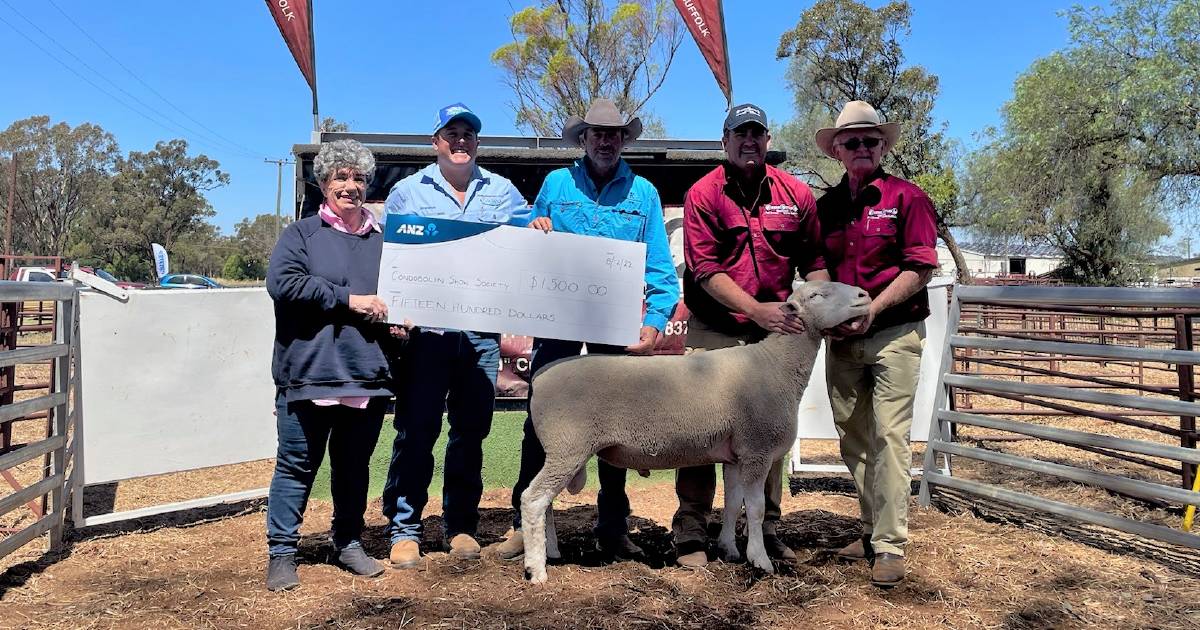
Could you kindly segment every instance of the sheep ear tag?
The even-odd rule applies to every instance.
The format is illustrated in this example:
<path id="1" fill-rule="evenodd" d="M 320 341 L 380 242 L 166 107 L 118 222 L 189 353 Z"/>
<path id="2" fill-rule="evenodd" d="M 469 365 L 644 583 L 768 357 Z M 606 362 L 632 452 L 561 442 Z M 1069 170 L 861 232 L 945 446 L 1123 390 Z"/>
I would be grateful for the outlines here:
<path id="1" fill-rule="evenodd" d="M 386 218 L 385 235 L 385 242 L 401 244 L 428 244 L 449 242 L 464 239 L 484 233 L 499 227 L 498 224 L 479 223 L 426 217 L 415 215 L 388 214 Z"/>

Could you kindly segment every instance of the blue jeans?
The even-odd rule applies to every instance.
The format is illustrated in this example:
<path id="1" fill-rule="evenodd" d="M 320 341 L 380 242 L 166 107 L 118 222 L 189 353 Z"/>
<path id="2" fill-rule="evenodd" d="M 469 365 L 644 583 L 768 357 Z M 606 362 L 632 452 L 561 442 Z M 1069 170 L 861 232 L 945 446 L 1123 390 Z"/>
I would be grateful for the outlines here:
<path id="1" fill-rule="evenodd" d="M 615 467 L 601 460 L 598 464 L 599 491 L 597 499 L 598 519 L 594 531 L 597 538 L 610 541 L 627 534 L 627 518 L 630 513 L 629 501 L 625 491 L 626 469 Z M 532 419 L 527 413 L 522 444 L 519 476 L 512 493 L 512 505 L 515 511 L 513 525 L 514 529 L 521 529 L 520 496 L 544 465 L 545 452 L 534 430 Z M 584 342 L 549 339 L 535 339 L 530 373 L 535 375 L 544 366 L 559 359 L 579 355 Z M 586 345 L 589 354 L 625 354 L 625 350 L 618 346 L 590 343 Z M 530 397 L 534 393 L 531 382 Z"/>
<path id="2" fill-rule="evenodd" d="M 450 427 L 444 463 L 443 514 L 447 539 L 459 534 L 476 535 L 479 518 L 478 507 L 483 488 L 482 475 L 482 444 L 490 430 L 500 358 L 499 335 L 448 330 L 443 335 L 421 330 L 409 341 L 398 373 L 395 427 L 397 431 L 383 495 L 383 514 L 388 520 L 388 534 L 392 544 L 405 539 L 420 541 L 422 530 L 421 520 L 434 470 L 433 448 L 441 431 L 442 413 L 446 410 Z"/>
<path id="3" fill-rule="evenodd" d="M 269 490 L 267 517 L 268 554 L 274 556 L 296 553 L 303 516 L 315 477 L 323 459 L 328 442 L 333 505 L 332 536 L 335 546 L 340 549 L 359 543 L 363 527 L 369 480 L 369 461 L 377 441 L 388 400 L 386 396 L 373 397 L 365 410 L 339 405 L 321 408 L 310 401 L 287 402 L 281 390 L 276 399 L 278 446 L 274 473 Z"/>

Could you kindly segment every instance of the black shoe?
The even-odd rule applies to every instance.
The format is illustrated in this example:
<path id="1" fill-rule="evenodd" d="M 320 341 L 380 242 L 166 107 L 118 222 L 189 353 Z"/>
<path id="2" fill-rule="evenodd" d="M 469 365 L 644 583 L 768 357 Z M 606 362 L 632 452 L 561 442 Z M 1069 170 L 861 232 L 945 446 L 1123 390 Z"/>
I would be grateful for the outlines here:
<path id="1" fill-rule="evenodd" d="M 296 568 L 295 554 L 282 555 L 269 557 L 266 582 L 267 588 L 271 591 L 278 591 L 289 590 L 296 587 L 300 584 Z"/>
<path id="2" fill-rule="evenodd" d="M 601 553 L 610 558 L 626 560 L 642 560 L 646 557 L 643 549 L 631 541 L 628 535 L 623 535 L 615 539 L 597 539 L 597 548 Z"/>
<path id="3" fill-rule="evenodd" d="M 339 551 L 336 558 L 337 565 L 356 575 L 367 577 L 375 577 L 381 575 L 384 571 L 383 565 L 367 555 L 360 545 L 353 545 L 344 548 Z"/>

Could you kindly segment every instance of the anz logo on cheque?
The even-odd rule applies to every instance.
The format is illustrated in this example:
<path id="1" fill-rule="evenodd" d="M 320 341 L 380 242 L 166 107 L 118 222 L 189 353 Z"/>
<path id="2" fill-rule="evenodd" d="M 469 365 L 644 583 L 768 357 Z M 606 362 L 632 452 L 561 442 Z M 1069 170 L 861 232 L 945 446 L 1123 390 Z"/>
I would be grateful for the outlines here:
<path id="1" fill-rule="evenodd" d="M 437 235 L 438 231 L 436 224 L 432 223 L 425 225 L 409 224 L 405 223 L 398 226 L 396 232 L 398 234 L 404 234 L 412 236 L 422 236 L 433 237 Z"/>

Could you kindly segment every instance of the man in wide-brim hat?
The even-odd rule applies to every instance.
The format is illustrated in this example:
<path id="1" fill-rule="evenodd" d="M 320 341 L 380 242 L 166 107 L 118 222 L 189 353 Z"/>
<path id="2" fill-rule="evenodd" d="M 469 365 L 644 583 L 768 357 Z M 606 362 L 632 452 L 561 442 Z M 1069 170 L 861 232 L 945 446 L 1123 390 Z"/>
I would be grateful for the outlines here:
<path id="1" fill-rule="evenodd" d="M 845 105 L 833 126 L 816 131 L 815 142 L 825 154 L 840 161 L 847 171 L 841 182 L 817 201 L 824 257 L 831 279 L 865 289 L 873 299 L 868 316 L 833 329 L 826 357 L 827 382 L 843 460 L 851 472 L 858 492 L 863 530 L 861 538 L 837 552 L 845 560 L 868 559 L 872 564 L 871 583 L 887 589 L 905 579 L 904 550 L 908 542 L 907 518 L 912 460 L 909 438 L 925 330 L 923 321 L 930 313 L 926 286 L 937 267 L 935 213 L 929 198 L 917 185 L 886 173 L 880 166 L 883 156 L 894 147 L 900 131 L 899 123 L 883 121 L 870 103 L 852 100 Z"/>
<path id="2" fill-rule="evenodd" d="M 646 243 L 644 282 L 646 287 L 645 310 L 637 344 L 626 347 L 587 343 L 588 354 L 651 354 L 679 299 L 679 285 L 667 238 L 659 194 L 650 181 L 635 175 L 620 155 L 626 143 L 636 139 L 643 129 L 639 118 L 625 119 L 610 99 L 596 99 L 583 117 L 571 116 L 563 127 L 563 139 L 583 147 L 586 155 L 571 166 L 551 172 L 544 181 L 534 205 L 530 227 L 542 229 Z M 625 490 L 625 470 L 599 461 L 598 521 L 595 530 L 599 551 L 611 558 L 644 558 L 644 551 L 630 540 L 626 530 L 630 506 Z M 545 453 L 528 416 L 524 426 L 519 477 L 513 491 L 514 531 L 498 548 L 500 558 L 515 560 L 523 555 L 520 496 L 544 464 Z M 534 341 L 531 373 L 558 359 L 579 355 L 584 344 L 577 341 L 538 338 Z"/>
<path id="3" fill-rule="evenodd" d="M 594 101 L 583 118 L 572 114 L 564 124 L 562 136 L 564 140 L 581 147 L 585 146 L 583 136 L 585 131 L 590 128 L 599 128 L 621 130 L 625 143 L 632 142 L 638 138 L 642 132 L 643 126 L 639 117 L 634 117 L 628 120 L 624 119 L 613 101 L 601 98 Z"/>

